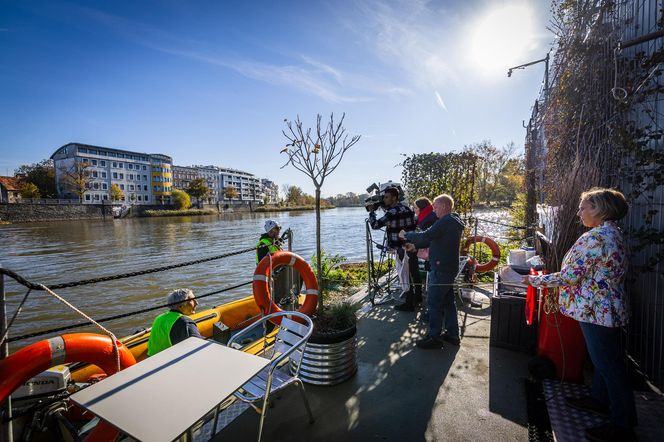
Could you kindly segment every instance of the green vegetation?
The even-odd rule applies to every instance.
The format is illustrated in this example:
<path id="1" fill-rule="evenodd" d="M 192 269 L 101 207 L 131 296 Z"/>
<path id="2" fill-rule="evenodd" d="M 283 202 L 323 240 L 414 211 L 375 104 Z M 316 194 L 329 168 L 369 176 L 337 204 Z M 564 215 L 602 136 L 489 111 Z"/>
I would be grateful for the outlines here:
<path id="1" fill-rule="evenodd" d="M 173 203 L 177 210 L 183 210 L 187 209 L 191 206 L 189 194 L 182 190 L 178 189 L 172 189 L 171 196 Z"/>
<path id="2" fill-rule="evenodd" d="M 110 190 L 110 196 L 113 202 L 114 201 L 120 201 L 124 199 L 124 193 L 118 185 L 119 184 L 112 184 Z"/>
<path id="3" fill-rule="evenodd" d="M 45 159 L 38 163 L 27 165 L 23 165 L 15 170 L 15 176 L 19 177 L 20 181 L 23 183 L 32 183 L 38 188 L 40 196 L 38 197 L 47 198 L 55 198 L 57 195 L 55 180 L 55 171 L 53 161 L 49 159 Z"/>
<path id="4" fill-rule="evenodd" d="M 196 199 L 198 204 L 200 205 L 202 199 L 206 198 L 210 193 L 211 191 L 208 187 L 204 178 L 196 178 L 190 182 L 189 186 L 184 191 Z"/>
<path id="5" fill-rule="evenodd" d="M 20 184 L 20 189 L 19 193 L 22 198 L 32 198 L 36 199 L 41 197 L 40 191 L 36 185 L 30 182 L 25 182 Z"/>
<path id="6" fill-rule="evenodd" d="M 213 209 L 190 209 L 186 210 L 146 210 L 143 216 L 150 217 L 178 216 L 185 216 L 206 215 L 217 214 L 217 211 Z"/>
<path id="7" fill-rule="evenodd" d="M 290 211 L 311 210 L 315 210 L 315 206 L 311 205 L 301 206 L 283 206 L 267 205 L 269 206 L 264 206 L 254 209 L 255 212 L 273 212 Z M 333 206 L 325 206 L 320 209 L 331 209 L 336 208 Z"/>

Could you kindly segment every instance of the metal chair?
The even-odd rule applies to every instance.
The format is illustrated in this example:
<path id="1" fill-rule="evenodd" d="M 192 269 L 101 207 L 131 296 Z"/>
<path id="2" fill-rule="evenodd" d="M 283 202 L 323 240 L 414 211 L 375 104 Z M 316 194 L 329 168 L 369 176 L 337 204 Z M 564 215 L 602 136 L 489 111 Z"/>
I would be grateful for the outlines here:
<path id="1" fill-rule="evenodd" d="M 271 363 L 237 391 L 234 395 L 242 401 L 249 403 L 260 415 L 260 419 L 258 440 L 261 441 L 263 425 L 270 394 L 278 391 L 292 384 L 298 385 L 305 406 L 311 423 L 315 421 L 306 396 L 303 383 L 298 377 L 302 356 L 313 330 L 313 322 L 308 316 L 298 312 L 285 311 L 267 315 L 260 320 L 233 336 L 228 343 L 229 347 L 237 342 L 241 342 L 242 337 L 271 319 L 281 317 L 281 323 L 271 349 L 271 355 L 263 354 L 263 357 L 271 358 Z M 277 369 L 288 358 L 291 362 L 284 367 L 291 369 L 290 373 Z M 293 321 L 290 317 L 296 317 L 303 320 L 304 324 Z M 256 403 L 262 401 L 262 405 L 259 409 Z"/>

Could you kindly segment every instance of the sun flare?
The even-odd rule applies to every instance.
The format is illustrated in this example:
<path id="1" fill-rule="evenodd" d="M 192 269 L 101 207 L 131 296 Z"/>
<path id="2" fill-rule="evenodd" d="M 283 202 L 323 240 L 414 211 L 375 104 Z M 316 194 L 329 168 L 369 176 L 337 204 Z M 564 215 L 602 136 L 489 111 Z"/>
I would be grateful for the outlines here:
<path id="1" fill-rule="evenodd" d="M 526 2 L 518 2 L 494 7 L 486 11 L 474 24 L 470 34 L 470 47 L 468 53 L 469 59 L 474 68 L 486 75 L 493 75 L 506 71 L 509 67 L 526 62 L 530 52 L 536 45 L 535 30 L 535 17 L 532 9 Z"/>

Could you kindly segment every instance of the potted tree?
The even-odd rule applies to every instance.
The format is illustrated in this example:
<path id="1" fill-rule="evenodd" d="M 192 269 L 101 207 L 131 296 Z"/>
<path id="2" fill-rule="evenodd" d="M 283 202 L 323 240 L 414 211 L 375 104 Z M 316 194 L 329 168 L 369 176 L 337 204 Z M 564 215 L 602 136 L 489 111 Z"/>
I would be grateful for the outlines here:
<path id="1" fill-rule="evenodd" d="M 332 113 L 327 124 L 323 124 L 321 115 L 319 113 L 315 129 L 304 127 L 299 115 L 294 122 L 285 119 L 286 127 L 282 132 L 288 142 L 285 148 L 280 151 L 288 157 L 282 168 L 290 164 L 310 178 L 315 188 L 316 242 L 315 264 L 318 287 L 323 289 L 323 263 L 321 245 L 320 225 L 321 189 L 327 176 L 337 168 L 346 152 L 359 141 L 360 135 L 349 137 L 343 125 L 345 113 L 337 124 Z M 314 332 L 310 339 L 303 358 L 299 374 L 303 381 L 321 385 L 334 385 L 351 377 L 356 372 L 355 345 L 356 326 L 355 321 L 355 307 L 347 303 L 325 306 L 322 294 L 318 300 L 318 307 L 314 319 Z"/>

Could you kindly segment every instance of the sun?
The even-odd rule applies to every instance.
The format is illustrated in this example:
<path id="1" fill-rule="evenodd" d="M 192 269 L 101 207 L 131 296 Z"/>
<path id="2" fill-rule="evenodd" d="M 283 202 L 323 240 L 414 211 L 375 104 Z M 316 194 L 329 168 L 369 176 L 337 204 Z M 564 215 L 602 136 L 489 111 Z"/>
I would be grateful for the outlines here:
<path id="1" fill-rule="evenodd" d="M 472 67 L 485 75 L 493 76 L 497 74 L 504 74 L 509 67 L 526 62 L 530 52 L 536 45 L 535 13 L 526 2 L 505 3 L 485 11 L 473 25 L 470 35 L 468 57 Z"/>

